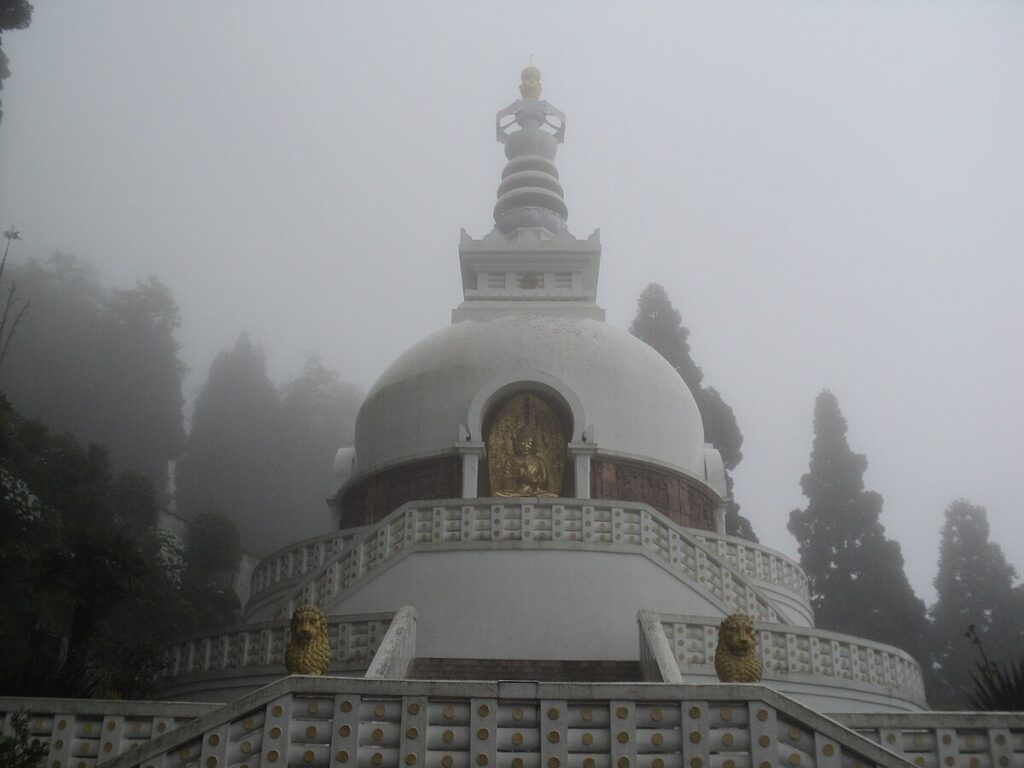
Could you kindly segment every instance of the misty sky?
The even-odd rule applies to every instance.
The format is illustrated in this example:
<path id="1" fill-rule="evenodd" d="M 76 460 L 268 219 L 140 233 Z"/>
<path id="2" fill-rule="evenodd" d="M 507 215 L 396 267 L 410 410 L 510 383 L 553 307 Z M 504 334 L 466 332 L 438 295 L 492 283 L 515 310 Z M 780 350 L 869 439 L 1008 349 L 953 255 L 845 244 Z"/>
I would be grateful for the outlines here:
<path id="1" fill-rule="evenodd" d="M 902 545 L 914 589 L 931 602 L 943 509 L 961 495 L 987 507 L 994 534 L 1018 568 L 1024 568 L 1024 469 L 1024 2 L 482 3 L 36 2 L 32 25 L 2 37 L 12 73 L 0 95 L 0 225 L 19 228 L 18 256 L 70 252 L 97 265 L 108 282 L 123 286 L 153 273 L 171 287 L 182 309 L 188 397 L 194 397 L 214 356 L 245 330 L 265 347 L 273 378 L 280 382 L 296 374 L 308 349 L 365 389 L 402 350 L 449 321 L 449 310 L 461 300 L 457 247 L 461 226 L 478 238 L 487 233 L 504 155 L 494 139 L 494 113 L 517 98 L 518 74 L 531 55 L 543 74 L 544 98 L 567 113 L 567 136 L 558 158 L 573 233 L 582 238 L 600 226 L 604 249 L 599 297 L 611 323 L 627 329 L 640 291 L 652 280 L 663 283 L 691 331 L 693 356 L 736 413 L 745 438 L 735 494 L 764 543 L 794 555 L 797 547 L 784 526 L 790 509 L 803 504 L 798 478 L 807 470 L 814 396 L 824 387 L 835 391 L 850 426 L 850 445 L 868 456 L 867 486 L 884 494 L 884 526 Z"/>

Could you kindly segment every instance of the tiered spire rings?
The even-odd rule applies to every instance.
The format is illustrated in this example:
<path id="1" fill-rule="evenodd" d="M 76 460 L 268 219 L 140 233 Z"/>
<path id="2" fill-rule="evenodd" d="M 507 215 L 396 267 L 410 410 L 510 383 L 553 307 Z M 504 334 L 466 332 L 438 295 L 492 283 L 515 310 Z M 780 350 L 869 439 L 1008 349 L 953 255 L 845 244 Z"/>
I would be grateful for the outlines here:
<path id="1" fill-rule="evenodd" d="M 495 227 L 507 236 L 519 229 L 545 229 L 551 237 L 564 230 L 568 213 L 554 160 L 558 144 L 564 140 L 565 115 L 539 98 L 542 89 L 539 69 L 529 65 L 521 72 L 520 99 L 496 114 L 497 140 L 505 145 L 505 154 L 509 161 L 503 171 L 494 212 Z"/>

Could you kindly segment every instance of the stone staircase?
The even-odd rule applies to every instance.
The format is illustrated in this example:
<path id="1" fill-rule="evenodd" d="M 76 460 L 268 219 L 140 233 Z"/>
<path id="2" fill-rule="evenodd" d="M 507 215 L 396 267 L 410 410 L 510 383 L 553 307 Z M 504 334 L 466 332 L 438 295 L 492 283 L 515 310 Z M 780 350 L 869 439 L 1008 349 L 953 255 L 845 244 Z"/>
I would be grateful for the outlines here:
<path id="1" fill-rule="evenodd" d="M 416 658 L 406 676 L 411 680 L 519 680 L 543 682 L 643 682 L 643 674 L 639 662 L 632 660 L 543 660 L 487 659 Z"/>

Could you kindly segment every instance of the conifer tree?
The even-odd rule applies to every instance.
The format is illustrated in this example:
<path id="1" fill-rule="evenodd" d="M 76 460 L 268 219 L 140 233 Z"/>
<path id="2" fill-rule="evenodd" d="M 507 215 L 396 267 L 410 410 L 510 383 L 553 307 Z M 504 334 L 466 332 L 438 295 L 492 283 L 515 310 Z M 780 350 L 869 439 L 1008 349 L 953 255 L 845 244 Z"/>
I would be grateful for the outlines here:
<path id="1" fill-rule="evenodd" d="M 297 507 L 304 510 L 303 522 L 295 521 L 304 536 L 315 535 L 336 525 L 333 514 L 324 501 L 330 493 L 333 461 L 337 448 L 353 441 L 355 420 L 363 394 L 354 386 L 342 381 L 338 372 L 324 366 L 316 354 L 309 354 L 299 375 L 282 388 L 283 437 L 285 449 L 280 461 L 290 498 Z"/>
<path id="2" fill-rule="evenodd" d="M 695 398 L 704 425 L 705 441 L 712 444 L 721 454 L 726 471 L 727 493 L 732 496 L 733 481 L 731 473 L 743 458 L 741 449 L 743 438 L 732 409 L 713 387 L 703 387 L 703 371 L 691 357 L 688 341 L 689 330 L 682 325 L 680 313 L 674 308 L 663 287 L 653 282 L 639 296 L 637 314 L 631 325 L 630 332 L 660 353 L 678 372 Z M 726 507 L 726 533 L 753 541 L 759 541 L 748 519 L 739 514 L 739 505 L 730 499 Z"/>
<path id="3" fill-rule="evenodd" d="M 247 334 L 242 334 L 233 349 L 221 353 L 211 366 L 208 378 L 196 400 L 191 429 L 182 459 L 177 462 L 176 495 L 178 508 L 187 516 L 214 511 L 221 511 L 238 526 L 244 549 L 257 554 L 265 554 L 292 541 L 288 518 L 294 512 L 280 483 L 281 472 L 277 462 L 282 453 L 281 439 L 281 405 L 279 395 L 267 375 L 263 350 L 252 343 Z"/>
<path id="4" fill-rule="evenodd" d="M 256 554 L 266 554 L 292 542 L 326 532 L 335 524 L 325 500 L 330 491 L 332 463 L 337 449 L 352 438 L 361 392 L 341 380 L 337 372 L 323 366 L 315 355 L 308 356 L 301 374 L 279 391 L 268 377 L 263 351 L 243 333 L 233 349 L 221 353 L 211 367 L 209 376 L 198 397 L 184 455 L 177 465 L 177 504 L 186 517 L 218 510 L 238 526 L 244 550 Z"/>
<path id="5" fill-rule="evenodd" d="M 935 581 L 937 600 L 930 610 L 932 625 L 929 634 L 929 646 L 933 660 L 934 672 L 929 699 L 933 706 L 961 708 L 968 706 L 967 696 L 974 686 L 970 673 L 977 673 L 975 648 L 967 633 L 970 628 L 990 660 L 999 663 L 1014 662 L 1024 643 L 1024 594 L 1014 584 L 1017 575 L 1013 566 L 1007 562 L 999 545 L 989 540 L 989 527 L 986 510 L 961 499 L 952 503 L 945 512 L 938 571 Z"/>
<path id="6" fill-rule="evenodd" d="M 863 475 L 867 467 L 867 458 L 850 450 L 847 439 L 847 425 L 834 394 L 824 390 L 817 398 L 814 414 L 814 437 L 809 470 L 801 479 L 801 487 L 808 501 L 805 509 L 791 511 L 788 527 L 799 543 L 801 565 L 809 579 L 816 626 L 898 646 L 921 660 L 926 617 L 924 603 L 916 597 L 903 570 L 903 560 L 899 544 L 887 538 L 879 518 L 884 500 L 878 493 L 864 489 Z"/>

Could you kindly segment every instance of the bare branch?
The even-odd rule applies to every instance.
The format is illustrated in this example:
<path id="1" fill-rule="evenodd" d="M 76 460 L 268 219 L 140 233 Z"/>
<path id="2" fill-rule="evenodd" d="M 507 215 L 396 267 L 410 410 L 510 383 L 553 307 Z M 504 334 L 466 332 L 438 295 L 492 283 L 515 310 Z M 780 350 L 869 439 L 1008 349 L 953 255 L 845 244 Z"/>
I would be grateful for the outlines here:
<path id="1" fill-rule="evenodd" d="M 2 340 L 2 348 L 0 348 L 0 368 L 2 368 L 3 362 L 6 356 L 9 347 L 19 325 L 31 306 L 31 302 L 25 302 L 15 316 L 5 339 L 0 334 L 0 340 Z"/>

